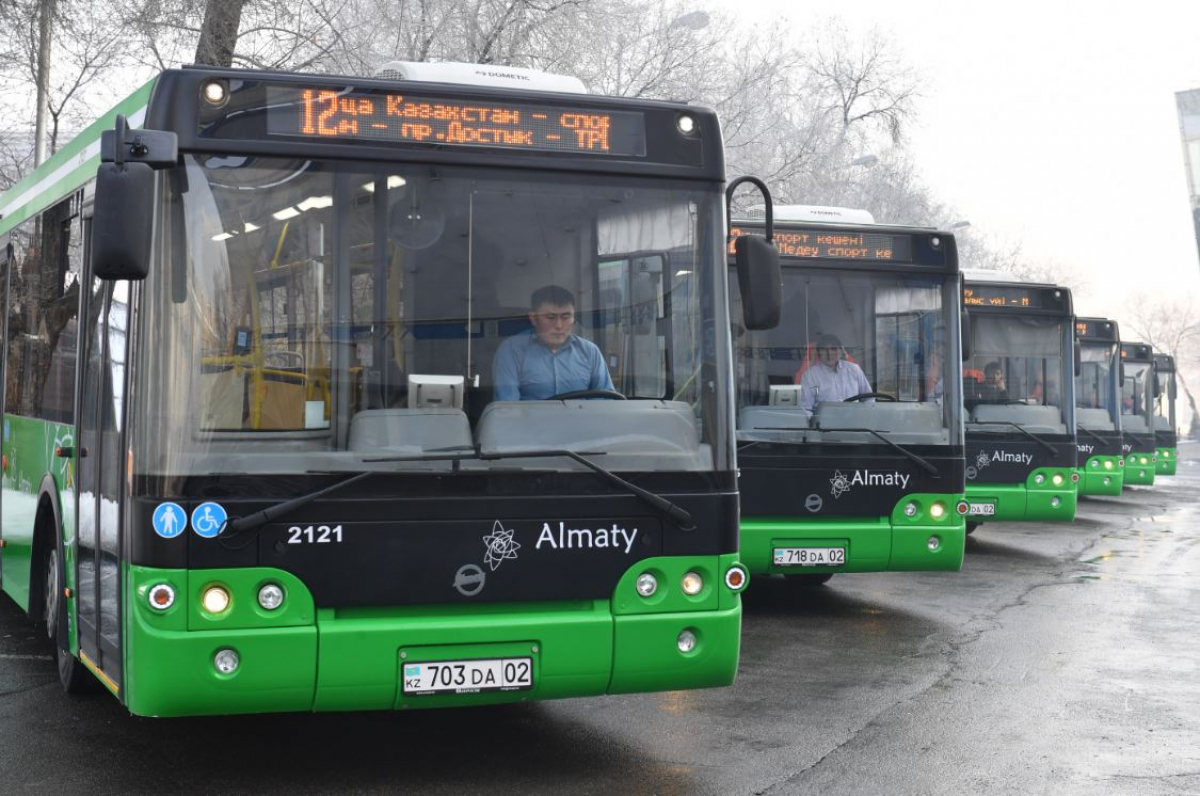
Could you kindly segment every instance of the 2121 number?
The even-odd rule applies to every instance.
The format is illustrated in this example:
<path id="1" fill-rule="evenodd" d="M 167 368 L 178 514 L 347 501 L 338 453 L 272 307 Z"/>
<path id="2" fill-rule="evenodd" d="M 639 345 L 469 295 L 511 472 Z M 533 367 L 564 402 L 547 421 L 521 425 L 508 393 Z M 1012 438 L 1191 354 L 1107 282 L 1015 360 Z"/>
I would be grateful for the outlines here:
<path id="1" fill-rule="evenodd" d="M 289 536 L 287 544 L 301 544 L 308 543 L 312 544 L 339 543 L 343 542 L 343 530 L 341 525 L 332 526 L 321 525 L 319 526 L 291 526 L 288 530 Z"/>

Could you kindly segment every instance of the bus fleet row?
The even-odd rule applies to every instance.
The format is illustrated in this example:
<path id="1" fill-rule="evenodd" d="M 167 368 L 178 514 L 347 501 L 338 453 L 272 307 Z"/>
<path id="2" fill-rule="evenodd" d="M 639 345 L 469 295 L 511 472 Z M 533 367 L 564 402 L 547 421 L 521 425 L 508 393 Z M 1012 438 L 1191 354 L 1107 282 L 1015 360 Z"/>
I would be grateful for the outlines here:
<path id="1" fill-rule="evenodd" d="M 0 309 L 4 312 L 0 588 L 47 630 L 63 684 L 72 693 L 102 682 L 133 714 L 162 715 L 435 707 L 729 685 L 738 667 L 742 593 L 752 575 L 785 575 L 815 585 L 840 572 L 960 569 L 967 533 L 982 521 L 1072 520 L 1078 494 L 1109 494 L 1175 471 L 1172 361 L 1120 338 L 1115 321 L 1076 317 L 1068 288 L 962 273 L 952 233 L 878 224 L 860 211 L 773 205 L 763 183 L 748 177 L 726 186 L 720 126 L 713 112 L 685 104 L 588 96 L 576 81 L 509 69 L 391 64 L 374 79 L 198 68 L 162 72 L 0 197 Z M 501 400 L 494 365 L 539 323 L 529 297 L 550 286 L 572 302 L 554 315 L 597 351 L 613 389 L 561 390 L 543 400 Z M 733 190 L 748 181 L 763 193 L 762 212 L 732 221 Z"/>

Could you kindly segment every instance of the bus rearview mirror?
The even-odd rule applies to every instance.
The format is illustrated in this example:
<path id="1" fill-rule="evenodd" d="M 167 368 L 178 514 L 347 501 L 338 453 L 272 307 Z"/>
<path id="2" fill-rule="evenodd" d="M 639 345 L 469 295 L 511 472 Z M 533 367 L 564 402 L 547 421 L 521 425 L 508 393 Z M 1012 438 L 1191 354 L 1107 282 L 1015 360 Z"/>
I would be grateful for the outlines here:
<path id="1" fill-rule="evenodd" d="M 972 340 L 969 311 L 964 308 L 960 314 L 960 328 L 962 359 L 965 362 L 971 359 L 972 355 Z"/>
<path id="2" fill-rule="evenodd" d="M 773 244 L 758 236 L 748 235 L 736 238 L 734 242 L 735 261 L 742 304 L 744 326 L 751 330 L 765 330 L 775 328 L 780 321 L 782 298 L 782 279 L 778 251 Z"/>
<path id="3" fill-rule="evenodd" d="M 1082 363 L 1081 348 L 1077 337 L 1074 342 L 1073 350 L 1074 360 L 1074 374 L 1076 378 L 1082 375 Z"/>
<path id="4" fill-rule="evenodd" d="M 92 224 L 91 265 L 93 276 L 107 280 L 141 280 L 147 276 L 150 261 L 155 177 L 153 168 L 145 163 L 127 162 L 123 164 L 101 163 L 98 168 Z"/>

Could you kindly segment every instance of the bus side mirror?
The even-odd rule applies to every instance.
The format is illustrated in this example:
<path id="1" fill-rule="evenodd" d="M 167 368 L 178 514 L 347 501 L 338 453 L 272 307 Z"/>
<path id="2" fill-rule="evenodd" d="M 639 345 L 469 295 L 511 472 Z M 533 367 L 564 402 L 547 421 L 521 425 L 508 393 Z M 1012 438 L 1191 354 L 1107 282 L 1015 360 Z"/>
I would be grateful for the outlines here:
<path id="1" fill-rule="evenodd" d="M 1082 363 L 1081 348 L 1077 338 L 1073 349 L 1074 359 L 1074 375 L 1077 377 L 1081 376 L 1082 372 Z"/>
<path id="2" fill-rule="evenodd" d="M 756 235 L 738 236 L 734 243 L 735 261 L 742 304 L 744 326 L 750 330 L 763 330 L 775 328 L 780 321 L 782 298 L 781 271 L 778 252 L 774 245 Z"/>
<path id="3" fill-rule="evenodd" d="M 1177 389 L 1176 382 L 1173 378 L 1168 385 L 1168 396 L 1171 401 L 1175 401 L 1177 397 Z"/>
<path id="4" fill-rule="evenodd" d="M 98 169 L 94 201 L 90 260 L 93 277 L 108 280 L 140 280 L 146 278 L 150 268 L 155 194 L 155 169 L 175 166 L 178 158 L 177 136 L 171 132 L 150 130 L 130 131 L 124 115 L 117 115 L 113 131 L 104 131 L 101 136 L 101 163 Z"/>
<path id="5" fill-rule="evenodd" d="M 970 360 L 972 356 L 972 340 L 969 311 L 964 308 L 960 314 L 960 333 L 961 337 L 962 361 L 966 362 Z"/>
<path id="6" fill-rule="evenodd" d="M 152 167 L 141 163 L 127 163 L 120 166 L 113 163 L 101 163 L 97 176 L 92 227 L 91 264 L 93 276 L 106 280 L 142 280 L 148 275 L 151 252 L 155 176 Z"/>
<path id="7" fill-rule="evenodd" d="M 742 176 L 731 181 L 726 189 L 726 231 L 732 230 L 731 218 L 734 192 L 741 184 L 749 182 L 761 192 L 765 201 L 765 238 L 751 235 L 738 236 L 734 241 L 734 256 L 743 311 L 743 325 L 750 330 L 765 330 L 775 328 L 780 321 L 782 306 L 782 276 L 778 251 L 774 244 L 773 205 L 770 193 L 764 182 L 753 176 Z"/>

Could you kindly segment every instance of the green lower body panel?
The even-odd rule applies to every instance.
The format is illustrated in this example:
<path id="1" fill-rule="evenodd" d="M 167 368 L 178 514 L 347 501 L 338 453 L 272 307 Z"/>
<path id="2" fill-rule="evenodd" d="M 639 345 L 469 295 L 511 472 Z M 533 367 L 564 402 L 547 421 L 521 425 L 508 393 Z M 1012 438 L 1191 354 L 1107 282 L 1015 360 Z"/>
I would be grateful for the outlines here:
<path id="1" fill-rule="evenodd" d="M 1154 484 L 1155 478 L 1156 462 L 1150 461 L 1146 464 L 1134 463 L 1134 454 L 1127 455 L 1123 486 L 1150 486 Z"/>
<path id="2" fill-rule="evenodd" d="M 1021 484 L 968 484 L 966 493 L 968 502 L 973 505 L 994 505 L 994 513 L 987 515 L 972 515 L 972 521 L 985 522 L 1020 521 L 1059 521 L 1068 522 L 1074 519 L 1077 502 L 1075 484 L 1068 481 L 1062 488 L 1034 489 Z"/>
<path id="3" fill-rule="evenodd" d="M 631 568 L 613 594 L 620 599 L 565 602 L 316 609 L 303 583 L 286 573 L 265 569 L 182 571 L 130 567 L 124 697 L 131 712 L 141 715 L 170 716 L 267 712 L 373 710 L 463 706 L 618 693 L 723 686 L 733 682 L 738 662 L 741 617 L 740 590 L 726 586 L 724 576 L 737 555 L 648 559 Z M 477 661 L 517 662 L 531 673 L 529 682 L 492 691 L 487 683 L 453 682 L 454 691 L 409 693 L 405 679 L 429 664 Z M 231 608 L 219 615 L 205 614 L 199 597 L 216 582 L 232 592 Z M 267 581 L 279 583 L 288 595 L 284 606 L 271 613 L 258 608 L 253 594 Z M 176 588 L 175 604 L 161 612 L 149 607 L 148 590 L 161 582 Z M 659 575 L 659 589 L 644 601 L 634 589 L 638 575 L 648 568 Z M 686 572 L 702 573 L 705 587 L 696 595 L 684 595 L 677 586 Z M 235 650 L 239 663 L 235 672 L 222 674 L 213 663 L 218 651 Z"/>
<path id="4" fill-rule="evenodd" d="M 796 518 L 742 518 L 740 540 L 740 559 L 752 574 L 816 574 L 836 572 L 927 571 L 956 571 L 961 568 L 965 545 L 965 522 L 953 509 L 958 500 L 948 500 L 949 512 L 940 520 L 919 516 L 916 522 L 899 524 L 890 517 L 807 521 Z M 776 564 L 775 551 L 782 548 L 830 548 L 844 550 L 845 563 L 834 566 L 820 565 Z"/>
<path id="5" fill-rule="evenodd" d="M 1156 452 L 1157 456 L 1155 471 L 1156 475 L 1167 475 L 1172 476 L 1176 474 L 1177 470 L 1177 449 L 1173 448 L 1158 448 Z"/>
<path id="6" fill-rule="evenodd" d="M 1078 471 L 1080 478 L 1078 486 L 1078 494 L 1082 496 L 1112 496 L 1121 494 L 1124 481 L 1124 468 L 1118 463 L 1122 457 L 1105 455 L 1091 456 Z"/>

